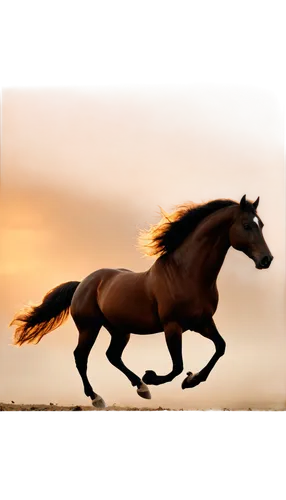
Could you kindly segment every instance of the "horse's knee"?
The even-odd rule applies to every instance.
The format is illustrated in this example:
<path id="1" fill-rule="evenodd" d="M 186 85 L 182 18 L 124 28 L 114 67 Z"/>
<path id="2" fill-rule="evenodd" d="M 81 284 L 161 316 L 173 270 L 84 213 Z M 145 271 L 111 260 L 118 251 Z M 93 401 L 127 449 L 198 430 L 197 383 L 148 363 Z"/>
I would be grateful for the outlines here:
<path id="1" fill-rule="evenodd" d="M 216 345 L 216 351 L 217 355 L 221 357 L 222 356 L 225 354 L 226 346 L 226 342 L 221 338 L 219 342 Z"/>
<path id="2" fill-rule="evenodd" d="M 109 361 L 112 365 L 116 365 L 118 362 L 118 357 L 114 351 L 112 349 L 108 348 L 106 352 L 106 356 Z"/>

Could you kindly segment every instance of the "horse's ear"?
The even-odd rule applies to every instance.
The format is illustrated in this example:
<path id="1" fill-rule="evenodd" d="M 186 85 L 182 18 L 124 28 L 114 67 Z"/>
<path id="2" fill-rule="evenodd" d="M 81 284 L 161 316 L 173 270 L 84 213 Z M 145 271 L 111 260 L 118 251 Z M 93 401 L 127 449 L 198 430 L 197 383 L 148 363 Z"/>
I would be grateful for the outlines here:
<path id="1" fill-rule="evenodd" d="M 245 209 L 246 205 L 246 195 L 244 195 L 241 200 L 240 203 L 240 207 L 243 211 Z"/>
<path id="2" fill-rule="evenodd" d="M 259 196 L 255 202 L 253 202 L 253 206 L 255 209 L 256 210 L 258 206 L 259 202 L 259 198 L 260 200 Z"/>

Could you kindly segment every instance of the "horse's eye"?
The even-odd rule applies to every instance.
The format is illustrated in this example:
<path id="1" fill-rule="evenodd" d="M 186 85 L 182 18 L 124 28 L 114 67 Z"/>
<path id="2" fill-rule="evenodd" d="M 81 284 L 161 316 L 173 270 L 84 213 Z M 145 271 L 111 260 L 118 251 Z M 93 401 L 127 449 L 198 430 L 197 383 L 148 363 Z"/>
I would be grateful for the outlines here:
<path id="1" fill-rule="evenodd" d="M 245 223 L 246 224 L 243 224 L 244 229 L 249 230 L 251 230 L 251 226 L 249 224 Z"/>

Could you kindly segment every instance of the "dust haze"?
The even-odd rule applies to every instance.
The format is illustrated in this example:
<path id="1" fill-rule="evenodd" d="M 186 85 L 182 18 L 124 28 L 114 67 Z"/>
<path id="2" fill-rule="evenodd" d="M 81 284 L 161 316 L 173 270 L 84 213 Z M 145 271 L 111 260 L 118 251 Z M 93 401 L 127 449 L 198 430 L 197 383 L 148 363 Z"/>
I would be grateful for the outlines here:
<path id="1" fill-rule="evenodd" d="M 100 267 L 125 267 L 137 271 L 148 269 L 154 260 L 142 257 L 136 247 L 138 231 L 159 220 L 158 205 L 168 210 L 185 201 L 201 202 L 221 197 L 239 200 L 244 193 L 250 199 L 261 197 L 258 212 L 265 225 L 264 236 L 275 258 L 269 271 L 258 271 L 247 257 L 230 249 L 219 277 L 220 302 L 214 319 L 227 344 L 226 354 L 218 363 L 206 383 L 182 392 L 181 384 L 186 372 L 200 370 L 213 354 L 214 348 L 211 342 L 193 332 L 186 332 L 183 339 L 184 373 L 168 384 L 151 388 L 152 400 L 147 403 L 139 398 L 126 377 L 106 361 L 105 352 L 109 344 L 109 335 L 103 328 L 89 358 L 88 374 L 95 391 L 102 395 L 108 404 L 192 409 L 205 408 L 284 408 L 286 398 L 285 337 L 284 333 L 285 227 L 282 112 L 272 95 L 244 88 L 194 87 L 181 89 L 102 91 L 75 89 L 4 89 L 2 97 L 1 232 L 0 374 L 1 378 L 0 401 L 26 403 L 88 404 L 74 363 L 73 352 L 77 342 L 77 330 L 70 318 L 65 325 L 44 338 L 37 346 L 13 347 L 11 341 L 13 331 L 8 325 L 15 312 L 29 301 L 39 302 L 49 289 L 64 281 L 79 280 Z M 126 365 L 141 377 L 148 368 L 160 373 L 169 372 L 171 365 L 163 334 L 142 337 L 132 336 L 123 356 Z"/>

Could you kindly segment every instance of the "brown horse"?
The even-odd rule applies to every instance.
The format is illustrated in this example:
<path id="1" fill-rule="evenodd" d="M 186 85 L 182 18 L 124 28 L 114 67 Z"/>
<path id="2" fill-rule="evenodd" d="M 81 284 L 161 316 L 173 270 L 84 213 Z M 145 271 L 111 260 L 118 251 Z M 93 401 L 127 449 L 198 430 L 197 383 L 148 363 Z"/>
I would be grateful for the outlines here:
<path id="1" fill-rule="evenodd" d="M 193 387 L 206 380 L 218 360 L 225 353 L 225 342 L 217 330 L 213 318 L 218 302 L 217 277 L 230 246 L 244 253 L 253 260 L 258 269 L 268 269 L 273 258 L 264 239 L 262 232 L 263 223 L 256 213 L 259 197 L 253 204 L 243 196 L 240 203 L 230 200 L 216 200 L 200 205 L 184 205 L 169 216 L 165 214 L 161 222 L 145 233 L 150 242 L 145 245 L 145 252 L 159 257 L 148 271 L 137 273 L 124 269 L 101 269 L 92 273 L 81 282 L 66 282 L 49 291 L 40 305 L 30 307 L 16 315 L 11 324 L 17 326 L 14 337 L 14 344 L 37 343 L 46 334 L 62 324 L 70 312 L 79 332 L 78 344 L 74 352 L 75 362 L 82 379 L 86 396 L 90 397 L 94 406 L 103 407 L 104 401 L 93 389 L 87 377 L 87 362 L 90 351 L 103 325 L 111 334 L 111 342 L 106 354 L 109 361 L 126 375 L 141 397 L 149 399 L 151 395 L 146 384 L 157 385 L 171 381 L 183 371 L 182 348 L 182 333 L 187 330 L 195 331 L 214 342 L 216 351 L 206 366 L 196 374 L 188 373 L 182 384 L 183 389 Z M 165 332 L 165 337 L 173 365 L 172 371 L 165 375 L 158 375 L 153 371 L 147 371 L 142 379 L 127 368 L 121 358 L 132 333 L 142 335 L 161 332 Z"/>

